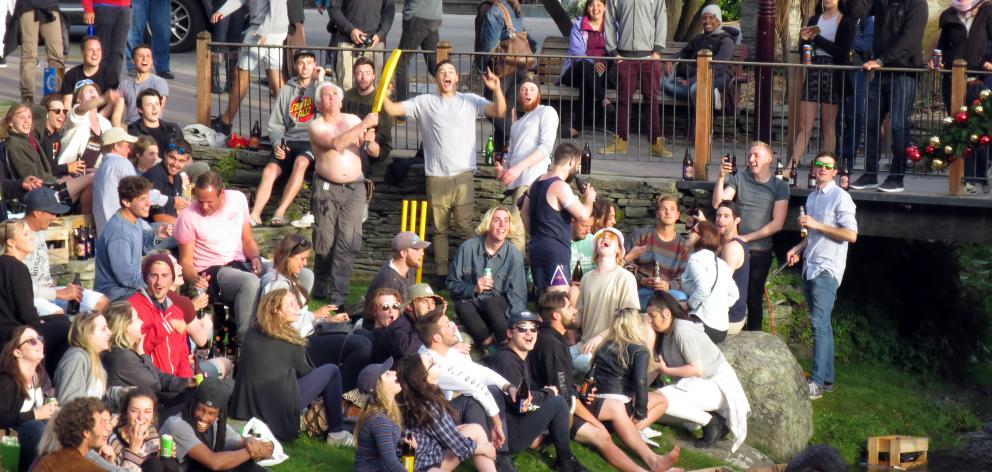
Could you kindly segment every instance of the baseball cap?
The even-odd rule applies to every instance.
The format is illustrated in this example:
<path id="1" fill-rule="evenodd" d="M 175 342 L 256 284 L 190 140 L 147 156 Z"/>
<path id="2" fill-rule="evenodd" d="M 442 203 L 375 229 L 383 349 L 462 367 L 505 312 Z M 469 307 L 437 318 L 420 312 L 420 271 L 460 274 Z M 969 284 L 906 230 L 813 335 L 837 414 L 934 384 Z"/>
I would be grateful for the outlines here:
<path id="1" fill-rule="evenodd" d="M 540 326 L 541 321 L 535 313 L 528 311 L 522 311 L 522 312 L 511 314 L 509 318 L 509 327 L 514 327 L 519 324 L 527 322 L 532 322 Z"/>
<path id="2" fill-rule="evenodd" d="M 209 407 L 218 408 L 222 411 L 226 411 L 232 393 L 232 389 L 223 383 L 220 379 L 212 377 L 208 377 L 197 387 L 196 396 L 197 401 Z"/>
<path id="3" fill-rule="evenodd" d="M 316 59 L 316 54 L 312 50 L 306 49 L 298 49 L 293 55 L 293 62 L 296 62 L 300 57 L 307 56 Z"/>
<path id="4" fill-rule="evenodd" d="M 387 358 L 386 361 L 380 364 L 374 364 L 368 365 L 361 370 L 357 378 L 357 387 L 362 393 L 371 394 L 374 390 L 381 376 L 392 368 L 393 362 L 393 358 Z"/>
<path id="5" fill-rule="evenodd" d="M 443 302 L 443 298 L 440 296 L 435 294 L 429 284 L 422 283 L 418 284 L 414 284 L 407 289 L 408 298 L 411 302 L 419 298 L 434 298 L 439 302 Z"/>
<path id="6" fill-rule="evenodd" d="M 116 127 L 112 127 L 102 133 L 102 145 L 105 146 L 111 145 L 121 141 L 125 141 L 129 143 L 135 143 L 139 138 L 129 134 L 123 129 Z"/>
<path id="7" fill-rule="evenodd" d="M 36 211 L 42 211 L 58 215 L 62 215 L 69 212 L 72 209 L 59 201 L 58 194 L 55 190 L 48 187 L 39 187 L 27 193 L 24 199 L 27 212 Z"/>
<path id="8" fill-rule="evenodd" d="M 418 249 L 425 249 L 431 245 L 431 243 L 420 239 L 416 233 L 407 231 L 396 234 L 392 241 L 392 247 L 394 251 L 406 250 L 411 248 Z"/>

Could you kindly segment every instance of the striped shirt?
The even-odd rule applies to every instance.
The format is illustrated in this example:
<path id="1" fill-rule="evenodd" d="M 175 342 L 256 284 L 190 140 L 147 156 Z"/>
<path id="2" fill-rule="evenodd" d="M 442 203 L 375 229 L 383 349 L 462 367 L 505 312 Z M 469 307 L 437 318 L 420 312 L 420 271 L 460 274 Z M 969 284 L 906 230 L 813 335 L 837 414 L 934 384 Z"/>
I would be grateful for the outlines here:
<path id="1" fill-rule="evenodd" d="M 690 249 L 687 241 L 683 236 L 676 234 L 675 238 L 669 241 L 663 241 L 658 235 L 655 227 L 646 227 L 635 230 L 626 241 L 627 246 L 626 250 L 630 251 L 635 245 L 646 241 L 647 249 L 636 261 L 638 268 L 636 276 L 639 285 L 644 277 L 653 277 L 656 261 L 658 264 L 661 275 L 671 283 L 671 288 L 677 289 L 681 286 L 680 280 L 687 265 Z"/>

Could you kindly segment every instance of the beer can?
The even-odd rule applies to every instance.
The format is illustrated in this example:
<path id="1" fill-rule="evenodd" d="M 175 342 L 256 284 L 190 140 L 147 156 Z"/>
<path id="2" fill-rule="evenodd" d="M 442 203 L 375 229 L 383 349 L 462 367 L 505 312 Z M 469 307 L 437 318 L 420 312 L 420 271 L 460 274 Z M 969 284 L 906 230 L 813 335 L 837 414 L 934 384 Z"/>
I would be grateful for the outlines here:
<path id="1" fill-rule="evenodd" d="M 87 36 L 95 36 L 95 27 L 93 24 L 89 24 L 87 28 Z"/>
<path id="2" fill-rule="evenodd" d="M 483 269 L 483 277 L 490 278 L 494 277 L 493 276 L 493 272 L 491 268 L 487 267 Z"/>
<path id="3" fill-rule="evenodd" d="M 809 65 L 813 63 L 813 50 L 812 45 L 808 44 L 803 45 L 802 60 L 803 64 Z"/>
<path id="4" fill-rule="evenodd" d="M 160 456 L 170 458 L 175 456 L 175 446 L 173 436 L 168 434 L 162 434 L 160 437 Z"/>
<path id="5" fill-rule="evenodd" d="M 58 399 L 55 397 L 49 397 L 45 402 L 45 404 L 56 404 L 58 403 Z"/>
<path id="6" fill-rule="evenodd" d="M 44 69 L 44 80 L 43 84 L 44 95 L 48 95 L 59 91 L 64 77 L 64 69 L 55 67 L 48 67 Z"/>

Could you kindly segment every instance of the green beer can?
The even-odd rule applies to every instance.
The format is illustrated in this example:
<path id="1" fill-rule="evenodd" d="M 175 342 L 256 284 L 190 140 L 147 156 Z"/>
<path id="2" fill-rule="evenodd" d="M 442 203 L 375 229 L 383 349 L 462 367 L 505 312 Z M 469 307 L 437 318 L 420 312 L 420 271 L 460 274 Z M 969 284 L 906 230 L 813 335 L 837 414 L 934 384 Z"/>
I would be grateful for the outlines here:
<path id="1" fill-rule="evenodd" d="M 175 457 L 175 447 L 173 435 L 165 434 L 160 435 L 160 456 L 162 457 L 171 458 Z"/>

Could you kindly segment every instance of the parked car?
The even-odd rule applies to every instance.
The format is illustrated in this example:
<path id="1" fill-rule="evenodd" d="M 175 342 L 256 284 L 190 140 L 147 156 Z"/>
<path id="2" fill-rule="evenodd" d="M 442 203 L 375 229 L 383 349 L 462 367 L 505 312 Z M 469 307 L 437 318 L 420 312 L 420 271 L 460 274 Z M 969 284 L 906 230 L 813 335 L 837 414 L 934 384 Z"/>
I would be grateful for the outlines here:
<path id="1" fill-rule="evenodd" d="M 211 0 L 171 0 L 171 26 L 172 36 L 170 42 L 172 52 L 184 52 L 194 48 L 197 34 L 207 29 L 209 22 L 208 12 L 212 11 Z M 83 10 L 80 0 L 69 0 L 60 2 L 60 9 L 67 16 L 71 32 L 85 32 L 86 25 L 82 22 Z"/>

